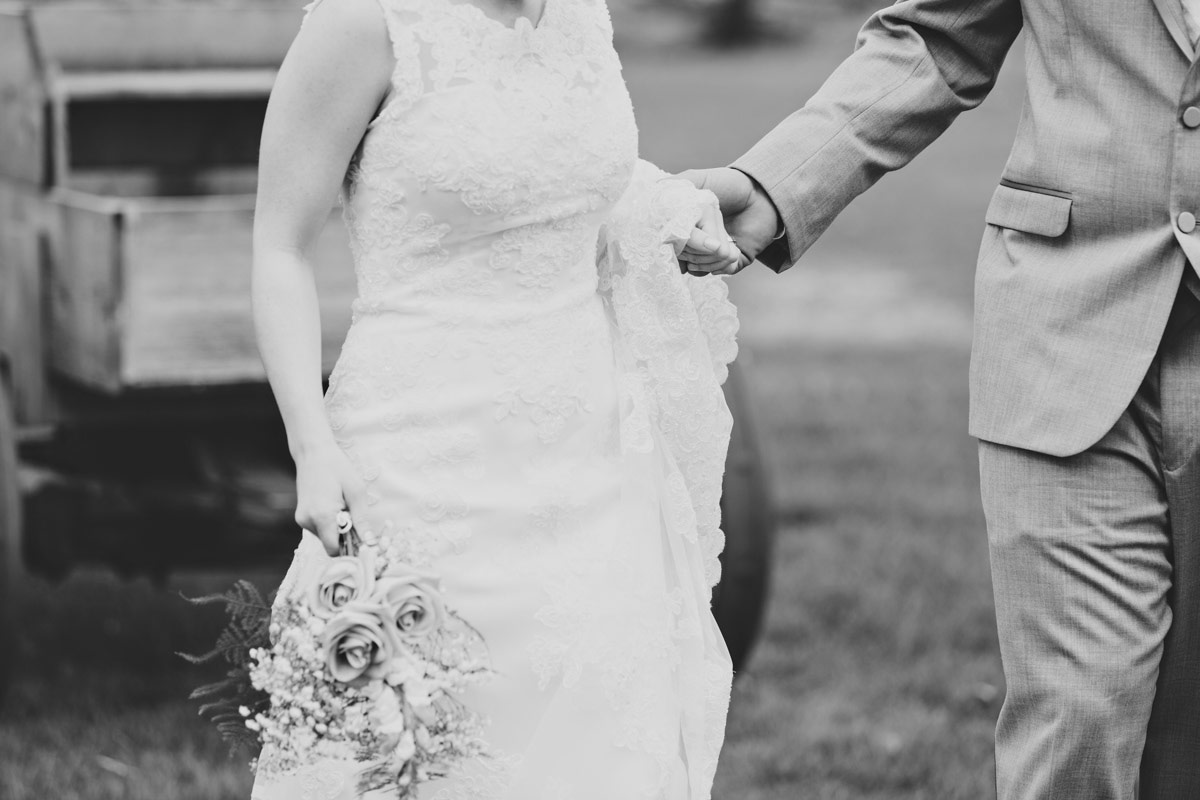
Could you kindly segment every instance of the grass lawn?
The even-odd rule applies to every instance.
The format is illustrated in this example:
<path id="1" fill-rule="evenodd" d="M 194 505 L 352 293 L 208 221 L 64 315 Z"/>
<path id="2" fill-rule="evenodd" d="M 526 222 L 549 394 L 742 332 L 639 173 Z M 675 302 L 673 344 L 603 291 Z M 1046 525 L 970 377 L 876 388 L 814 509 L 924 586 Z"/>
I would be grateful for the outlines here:
<path id="1" fill-rule="evenodd" d="M 767 630 L 753 663 L 738 685 L 716 795 L 719 800 L 857 798 L 985 798 L 992 795 L 992 728 L 1002 694 L 973 442 L 965 434 L 971 276 L 985 205 L 1002 166 L 1020 103 L 1019 75 L 1007 74 L 993 98 L 912 165 L 854 204 L 800 266 L 780 277 L 758 268 L 736 279 L 745 350 L 782 516 Z M 222 800 L 248 797 L 249 775 L 197 718 L 185 693 L 206 676 L 179 662 L 171 652 L 204 647 L 220 619 L 188 608 L 175 593 L 227 585 L 229 575 L 190 575 L 173 580 L 166 590 L 87 572 L 54 587 L 30 578 L 20 592 L 22 666 L 0 721 L 0 799 Z M 640 120 L 646 156 L 668 168 L 728 162 L 804 99 L 850 48 L 856 25 L 835 19 L 797 46 L 739 55 L 702 53 L 674 46 L 633 46 L 625 57 Z"/>

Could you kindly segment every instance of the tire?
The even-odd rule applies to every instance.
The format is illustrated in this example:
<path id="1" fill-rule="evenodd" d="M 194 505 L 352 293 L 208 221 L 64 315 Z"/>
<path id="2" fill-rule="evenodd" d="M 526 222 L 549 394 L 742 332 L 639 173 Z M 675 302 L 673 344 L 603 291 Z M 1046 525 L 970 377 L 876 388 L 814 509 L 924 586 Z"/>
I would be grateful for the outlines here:
<path id="1" fill-rule="evenodd" d="M 20 496 L 17 471 L 17 432 L 12 397 L 6 384 L 0 379 L 0 699 L 2 699 L 11 679 L 16 650 L 15 616 L 13 609 L 15 579 L 20 571 L 21 532 Z"/>
<path id="2" fill-rule="evenodd" d="M 734 421 L 722 497 L 722 524 L 726 537 L 725 549 L 722 555 L 722 579 L 714 594 L 713 611 L 730 652 L 736 673 L 745 667 L 761 632 L 769 588 L 776 520 L 764 462 L 755 431 L 742 372 L 733 364 L 726 385 L 726 396 Z"/>

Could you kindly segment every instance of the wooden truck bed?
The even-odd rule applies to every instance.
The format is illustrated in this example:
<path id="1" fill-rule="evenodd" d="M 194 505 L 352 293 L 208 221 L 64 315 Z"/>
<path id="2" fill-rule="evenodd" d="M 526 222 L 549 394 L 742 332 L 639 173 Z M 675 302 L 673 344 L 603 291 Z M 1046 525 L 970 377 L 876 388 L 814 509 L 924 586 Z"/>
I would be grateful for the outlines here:
<path id="1" fill-rule="evenodd" d="M 110 393 L 153 387 L 239 384 L 265 379 L 255 343 L 250 306 L 251 239 L 253 200 L 250 196 L 177 198 L 112 198 L 59 190 L 49 195 L 45 230 L 49 261 L 49 357 L 52 370 L 88 387 Z M 336 215 L 327 225 L 315 252 L 324 336 L 323 359 L 327 371 L 335 361 L 348 325 L 355 285 L 344 225 Z"/>

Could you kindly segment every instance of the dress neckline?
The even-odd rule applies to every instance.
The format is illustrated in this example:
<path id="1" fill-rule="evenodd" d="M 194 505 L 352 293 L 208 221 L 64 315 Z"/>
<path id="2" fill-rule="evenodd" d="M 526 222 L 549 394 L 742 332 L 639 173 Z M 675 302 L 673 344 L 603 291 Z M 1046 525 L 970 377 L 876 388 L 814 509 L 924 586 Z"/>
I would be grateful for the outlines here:
<path id="1" fill-rule="evenodd" d="M 449 0 L 449 5 L 456 7 L 464 7 L 467 13 L 481 18 L 486 22 L 499 29 L 513 33 L 526 32 L 538 32 L 544 27 L 550 14 L 550 9 L 554 4 L 554 0 L 544 0 L 540 15 L 535 22 L 525 15 L 518 16 L 512 25 L 507 24 L 503 21 L 492 16 L 476 3 L 469 0 Z"/>

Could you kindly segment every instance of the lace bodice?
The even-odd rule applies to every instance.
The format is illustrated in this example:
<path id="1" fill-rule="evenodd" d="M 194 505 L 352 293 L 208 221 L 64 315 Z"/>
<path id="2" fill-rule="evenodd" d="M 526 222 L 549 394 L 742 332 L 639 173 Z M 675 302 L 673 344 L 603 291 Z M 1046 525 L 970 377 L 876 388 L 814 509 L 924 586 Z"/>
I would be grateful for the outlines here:
<path id="1" fill-rule="evenodd" d="M 391 92 L 366 135 L 347 180 L 344 203 L 356 259 L 360 289 L 355 311 L 358 315 L 419 308 L 446 316 L 519 314 L 527 304 L 544 310 L 596 291 L 595 246 L 600 222 L 628 183 L 637 155 L 637 135 L 631 105 L 611 42 L 611 24 L 603 0 L 548 0 L 537 25 L 522 17 L 510 28 L 469 2 L 449 0 L 382 0 L 396 59 Z"/>

